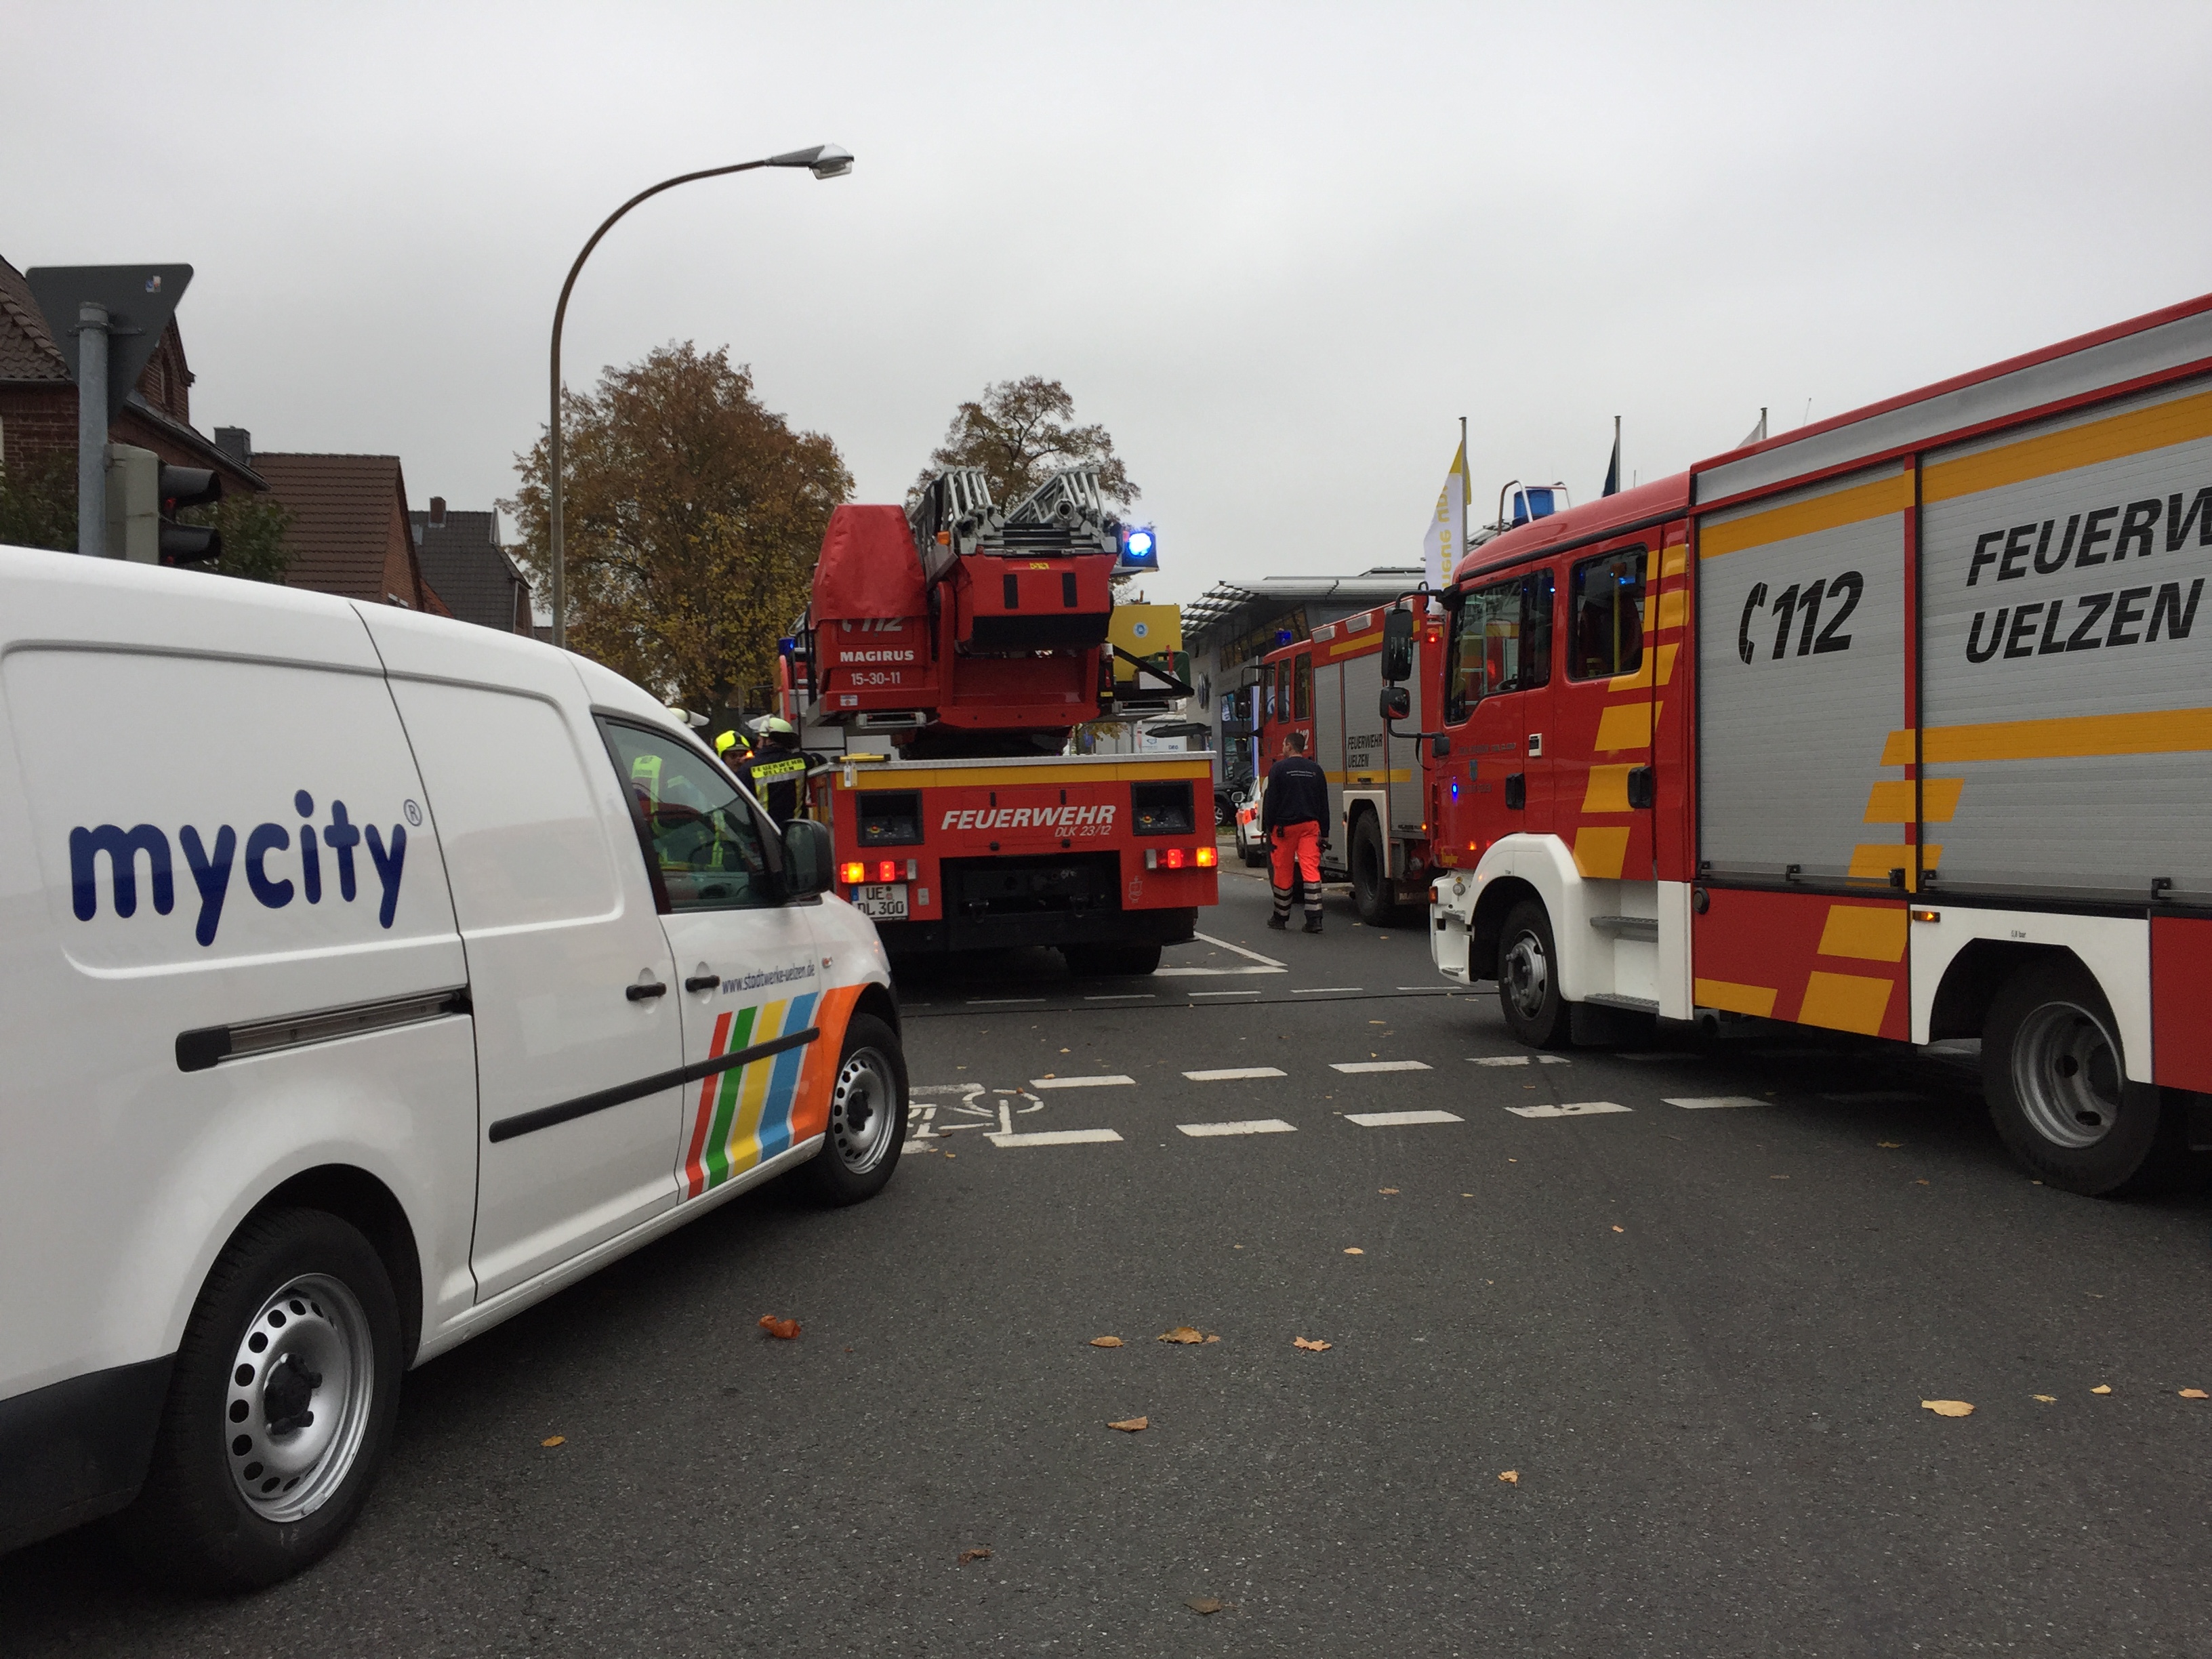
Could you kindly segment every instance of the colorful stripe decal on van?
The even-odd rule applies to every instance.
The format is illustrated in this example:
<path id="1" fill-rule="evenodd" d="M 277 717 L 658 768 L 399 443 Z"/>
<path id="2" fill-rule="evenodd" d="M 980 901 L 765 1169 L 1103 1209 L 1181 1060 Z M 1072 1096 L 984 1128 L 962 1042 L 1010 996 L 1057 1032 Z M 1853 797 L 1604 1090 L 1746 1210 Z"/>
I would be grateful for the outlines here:
<path id="1" fill-rule="evenodd" d="M 696 1197 L 790 1145 L 790 1110 L 807 1054 L 823 1040 L 702 1079 L 683 1176 L 687 1197 Z M 725 1013 L 717 1019 L 709 1057 L 714 1058 L 805 1030 L 818 999 L 813 993 Z"/>

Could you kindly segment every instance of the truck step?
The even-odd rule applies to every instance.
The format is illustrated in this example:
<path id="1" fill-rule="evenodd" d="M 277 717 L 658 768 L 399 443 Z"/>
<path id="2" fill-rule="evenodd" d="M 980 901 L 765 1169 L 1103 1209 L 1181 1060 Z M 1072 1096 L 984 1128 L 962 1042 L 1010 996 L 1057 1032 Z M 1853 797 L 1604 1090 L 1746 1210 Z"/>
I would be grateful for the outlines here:
<path id="1" fill-rule="evenodd" d="M 1658 937 L 1658 922 L 1656 918 L 1623 915 L 1594 915 L 1589 919 L 1590 927 L 1602 933 L 1609 933 L 1621 939 L 1656 941 Z"/>

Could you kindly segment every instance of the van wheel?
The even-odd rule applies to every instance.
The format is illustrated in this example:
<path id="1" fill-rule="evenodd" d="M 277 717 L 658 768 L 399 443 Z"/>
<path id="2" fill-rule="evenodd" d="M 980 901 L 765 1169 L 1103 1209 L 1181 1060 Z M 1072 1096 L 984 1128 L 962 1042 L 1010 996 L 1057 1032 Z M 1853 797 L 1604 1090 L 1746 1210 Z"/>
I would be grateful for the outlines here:
<path id="1" fill-rule="evenodd" d="M 906 1133 L 908 1091 L 905 1064 L 897 1036 L 884 1021 L 872 1015 L 855 1012 L 848 1021 L 832 1093 L 823 1146 L 805 1167 L 817 1198 L 826 1204 L 844 1206 L 875 1196 L 889 1182 L 902 1156 Z"/>
<path id="2" fill-rule="evenodd" d="M 1556 950 L 1547 914 L 1540 901 L 1524 898 L 1510 911 L 1501 937 L 1498 971 L 1501 1006 L 1505 1022 L 1516 1037 L 1532 1046 L 1542 1048 L 1565 1048 L 1570 1044 L 1570 1019 L 1559 988 Z"/>
<path id="3" fill-rule="evenodd" d="M 1153 974 L 1159 966 L 1163 948 L 1158 943 L 1070 945 L 1060 947 L 1070 973 L 1081 977 L 1113 976 L 1140 976 Z"/>
<path id="4" fill-rule="evenodd" d="M 1363 811 L 1356 820 L 1351 838 L 1350 873 L 1354 910 L 1364 924 L 1387 925 L 1396 913 L 1388 873 L 1387 851 L 1373 814 Z"/>
<path id="5" fill-rule="evenodd" d="M 1985 1023 L 1983 1056 L 1984 1090 L 1996 1129 L 2014 1156 L 2050 1183 L 2086 1195 L 2117 1195 L 2159 1185 L 2180 1159 L 2155 1085 L 2128 1083 L 2116 1022 L 2094 977 L 2077 963 L 2069 960 L 2034 964 L 2016 973 L 1998 992 Z"/>
<path id="6" fill-rule="evenodd" d="M 402 1365 L 398 1303 L 383 1262 L 364 1237 L 348 1223 L 321 1211 L 292 1208 L 249 1218 L 216 1260 L 179 1347 L 155 1455 L 141 1495 L 112 1524 L 129 1551 L 158 1577 L 192 1589 L 243 1590 L 276 1583 L 332 1549 L 357 1516 L 375 1480 L 396 1414 Z"/>

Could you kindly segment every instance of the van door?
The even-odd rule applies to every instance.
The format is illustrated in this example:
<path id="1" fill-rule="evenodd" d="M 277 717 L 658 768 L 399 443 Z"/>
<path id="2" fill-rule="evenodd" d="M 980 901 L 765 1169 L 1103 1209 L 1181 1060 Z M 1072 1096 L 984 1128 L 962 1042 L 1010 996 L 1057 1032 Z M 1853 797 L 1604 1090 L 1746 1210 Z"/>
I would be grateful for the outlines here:
<path id="1" fill-rule="evenodd" d="M 464 941 L 477 1035 L 480 1162 L 473 1256 L 480 1301 L 524 1281 L 675 1205 L 671 1154 L 680 1104 L 672 1075 L 683 1065 L 673 963 L 649 887 L 630 839 L 596 731 L 571 714 L 581 690 L 567 663 L 536 652 L 497 650 L 497 635 L 482 641 L 387 638 L 379 629 L 397 702 L 419 763 Z M 508 682 L 504 689 L 404 676 L 398 665 L 439 662 Z"/>
<path id="2" fill-rule="evenodd" d="M 793 1115 L 805 1075 L 836 1062 L 842 1027 L 823 1018 L 823 971 L 811 921 L 819 906 L 783 903 L 777 883 L 774 824 L 708 757 L 672 732 L 602 716 L 601 730 L 628 791 L 678 972 L 684 1062 L 688 1069 L 744 1054 L 754 1058 L 711 1073 L 688 1088 L 672 1157 L 679 1190 L 694 1199 L 789 1149 L 795 1140 Z"/>

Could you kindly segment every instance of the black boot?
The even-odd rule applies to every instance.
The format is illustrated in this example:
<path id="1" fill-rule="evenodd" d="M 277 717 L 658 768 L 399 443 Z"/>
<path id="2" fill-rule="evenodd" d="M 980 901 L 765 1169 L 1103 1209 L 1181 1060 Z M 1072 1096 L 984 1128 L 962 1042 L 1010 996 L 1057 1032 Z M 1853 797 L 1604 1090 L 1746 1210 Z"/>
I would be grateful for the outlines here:
<path id="1" fill-rule="evenodd" d="M 1323 930 L 1322 915 L 1317 912 L 1310 912 L 1306 917 L 1303 931 L 1308 934 L 1320 934 Z"/>
<path id="2" fill-rule="evenodd" d="M 1277 931 L 1287 931 L 1287 917 L 1280 914 L 1271 915 L 1267 923 L 1268 929 Z"/>

